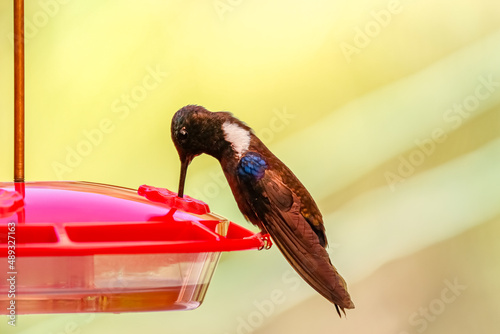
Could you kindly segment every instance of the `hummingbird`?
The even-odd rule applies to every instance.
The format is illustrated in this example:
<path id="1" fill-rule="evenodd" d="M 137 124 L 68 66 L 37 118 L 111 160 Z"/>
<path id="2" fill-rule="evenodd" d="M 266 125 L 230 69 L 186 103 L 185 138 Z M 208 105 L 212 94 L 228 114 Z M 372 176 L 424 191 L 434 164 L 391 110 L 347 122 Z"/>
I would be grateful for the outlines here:
<path id="1" fill-rule="evenodd" d="M 251 128 L 228 112 L 212 112 L 199 105 L 187 105 L 177 111 L 172 118 L 171 127 L 171 137 L 179 155 L 181 165 L 178 195 L 182 199 L 188 166 L 195 157 L 204 153 L 216 158 L 219 162 L 230 187 L 239 209 L 246 219 L 259 228 L 262 235 L 269 235 L 289 263 L 306 282 L 320 294 L 335 305 L 337 313 L 341 316 L 339 309 L 345 314 L 345 309 L 353 309 L 354 305 L 347 290 L 346 282 L 332 264 L 326 249 L 328 244 L 321 212 L 309 192 L 288 167 L 275 156 L 255 134 Z"/>

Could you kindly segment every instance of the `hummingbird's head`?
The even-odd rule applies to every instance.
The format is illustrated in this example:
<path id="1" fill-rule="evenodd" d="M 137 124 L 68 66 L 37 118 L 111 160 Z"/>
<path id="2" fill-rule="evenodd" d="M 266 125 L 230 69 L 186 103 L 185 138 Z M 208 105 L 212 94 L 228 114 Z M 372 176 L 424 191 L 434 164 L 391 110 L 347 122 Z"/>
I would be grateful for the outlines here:
<path id="1" fill-rule="evenodd" d="M 203 153 L 209 154 L 220 160 L 224 154 L 232 154 L 235 152 L 239 155 L 249 147 L 251 129 L 242 122 L 233 117 L 229 112 L 211 112 L 201 106 L 193 105 L 187 105 L 176 112 L 172 118 L 171 129 L 171 136 L 180 158 L 181 162 L 181 171 L 178 196 L 183 198 L 183 193 L 184 185 L 187 169 L 193 158 Z"/>
<path id="2" fill-rule="evenodd" d="M 196 156 L 206 152 L 209 147 L 206 140 L 212 141 L 217 138 L 217 131 L 218 125 L 215 119 L 210 112 L 203 107 L 195 105 L 189 105 L 182 108 L 175 113 L 172 119 L 171 128 L 171 133 L 172 139 L 182 161 L 190 161 Z"/>

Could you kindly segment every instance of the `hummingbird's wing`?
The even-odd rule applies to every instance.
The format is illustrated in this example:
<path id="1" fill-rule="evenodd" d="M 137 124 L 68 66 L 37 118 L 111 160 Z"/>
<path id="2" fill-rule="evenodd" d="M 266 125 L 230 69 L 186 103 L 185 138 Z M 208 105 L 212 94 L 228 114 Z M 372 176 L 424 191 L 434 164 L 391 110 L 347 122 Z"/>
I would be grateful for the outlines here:
<path id="1" fill-rule="evenodd" d="M 254 206 L 254 211 L 263 224 L 277 246 L 291 265 L 306 282 L 335 305 L 340 316 L 339 308 L 345 313 L 344 308 L 350 309 L 354 307 L 349 295 L 345 281 L 331 263 L 329 256 L 313 226 L 302 214 L 300 198 L 288 187 L 282 182 L 280 177 L 268 169 L 266 175 L 255 184 L 257 192 L 262 194 L 264 199 L 263 203 L 254 200 L 250 205 Z"/>

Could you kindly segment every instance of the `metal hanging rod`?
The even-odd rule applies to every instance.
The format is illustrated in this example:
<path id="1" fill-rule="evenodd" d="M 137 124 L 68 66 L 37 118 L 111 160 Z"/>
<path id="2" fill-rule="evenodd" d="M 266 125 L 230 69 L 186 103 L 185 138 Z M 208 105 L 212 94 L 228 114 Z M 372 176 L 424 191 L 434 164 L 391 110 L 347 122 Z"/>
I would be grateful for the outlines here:
<path id="1" fill-rule="evenodd" d="M 24 39 L 24 0 L 14 0 L 14 91 L 14 182 L 24 182 L 24 159 L 25 161 L 24 152 L 25 137 L 24 133 L 25 123 L 24 117 L 25 109 L 25 84 Z"/>

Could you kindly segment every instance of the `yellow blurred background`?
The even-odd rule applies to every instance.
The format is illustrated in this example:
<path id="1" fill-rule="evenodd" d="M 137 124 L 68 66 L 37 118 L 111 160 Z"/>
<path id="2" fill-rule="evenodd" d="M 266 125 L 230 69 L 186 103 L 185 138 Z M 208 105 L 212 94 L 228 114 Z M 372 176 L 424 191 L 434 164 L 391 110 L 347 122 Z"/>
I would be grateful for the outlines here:
<path id="1" fill-rule="evenodd" d="M 19 316 L 15 329 L 0 320 L 0 333 L 258 333 L 453 333 L 494 333 L 500 328 L 500 245 L 500 3 L 496 0 L 358 0 L 314 1 L 210 0 L 203 1 L 115 0 L 26 0 L 26 181 L 53 180 L 85 180 L 135 188 L 145 183 L 177 190 L 179 160 L 170 139 L 170 120 L 175 111 L 187 104 L 200 104 L 213 111 L 228 110 L 249 124 L 270 148 L 295 172 L 316 199 L 324 215 L 332 261 L 347 280 L 356 309 L 348 312 L 347 319 L 338 319 L 333 306 L 300 281 L 277 250 L 223 254 L 202 307 L 194 311 L 124 314 Z M 12 1 L 0 2 L 0 181 L 13 179 L 13 84 Z M 216 161 L 206 156 L 195 159 L 189 170 L 185 193 L 206 201 L 213 211 L 251 229 L 241 216 Z"/>

